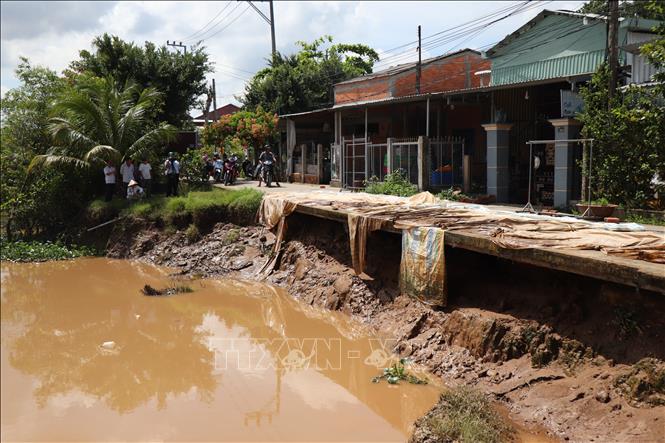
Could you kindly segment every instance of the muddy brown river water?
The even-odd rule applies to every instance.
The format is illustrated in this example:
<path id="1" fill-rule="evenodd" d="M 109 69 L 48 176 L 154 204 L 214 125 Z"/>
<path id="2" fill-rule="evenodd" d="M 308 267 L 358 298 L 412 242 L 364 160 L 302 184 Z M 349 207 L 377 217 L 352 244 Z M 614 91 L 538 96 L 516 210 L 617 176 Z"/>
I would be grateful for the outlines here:
<path id="1" fill-rule="evenodd" d="M 158 289 L 174 285 L 168 270 L 137 262 L 96 258 L 33 264 L 1 263 L 1 436 L 3 441 L 176 441 L 364 441 L 381 442 L 404 441 L 414 420 L 435 404 L 441 388 L 434 383 L 425 386 L 376 384 L 370 381 L 388 363 L 390 344 L 340 314 L 300 304 L 280 289 L 261 284 L 231 280 L 177 281 L 191 287 L 195 292 L 165 297 L 146 297 L 139 292 L 146 283 Z"/>

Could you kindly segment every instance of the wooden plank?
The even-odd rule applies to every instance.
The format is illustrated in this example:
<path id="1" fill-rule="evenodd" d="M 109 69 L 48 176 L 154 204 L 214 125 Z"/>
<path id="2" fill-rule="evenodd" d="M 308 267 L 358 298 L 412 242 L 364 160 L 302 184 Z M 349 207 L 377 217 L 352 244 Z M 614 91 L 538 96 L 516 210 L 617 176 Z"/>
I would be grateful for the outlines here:
<path id="1" fill-rule="evenodd" d="M 475 232 L 454 230 L 445 232 L 446 245 L 476 252 L 495 256 L 503 259 L 576 274 L 601 280 L 632 286 L 636 288 L 653 291 L 665 294 L 665 266 L 659 264 L 607 255 L 599 251 L 560 249 L 533 248 L 525 249 L 512 249 L 499 246 L 486 236 Z M 328 207 L 304 205 L 299 204 L 295 211 L 299 213 L 343 223 L 347 222 L 348 212 L 344 210 L 338 210 Z M 383 230 L 388 232 L 401 233 L 389 222 L 384 224 Z"/>

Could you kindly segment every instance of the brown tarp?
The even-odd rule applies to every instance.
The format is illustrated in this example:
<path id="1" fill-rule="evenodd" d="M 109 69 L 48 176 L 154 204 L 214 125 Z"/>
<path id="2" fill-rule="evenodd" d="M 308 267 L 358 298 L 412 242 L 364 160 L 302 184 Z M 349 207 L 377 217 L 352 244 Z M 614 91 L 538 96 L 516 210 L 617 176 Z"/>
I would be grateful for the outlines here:
<path id="1" fill-rule="evenodd" d="M 358 252 L 365 249 L 359 244 L 377 224 L 402 230 L 417 227 L 436 227 L 446 230 L 461 230 L 484 235 L 499 246 L 512 249 L 535 248 L 546 248 L 581 250 L 597 250 L 609 254 L 658 263 L 665 263 L 665 233 L 642 230 L 636 224 L 625 224 L 615 225 L 591 222 L 570 217 L 565 218 L 516 213 L 485 206 L 466 204 L 439 200 L 426 193 L 407 198 L 359 193 L 346 193 L 323 191 L 307 193 L 285 193 L 266 195 L 261 207 L 260 220 L 267 220 L 266 226 L 274 226 L 282 215 L 288 215 L 299 204 L 331 210 L 341 210 L 349 214 L 371 218 L 373 222 L 361 221 L 367 226 L 351 241 Z"/>
<path id="2" fill-rule="evenodd" d="M 367 237 L 370 232 L 381 229 L 383 220 L 363 215 L 349 213 L 347 219 L 351 253 L 353 267 L 356 274 L 360 274 L 365 270 L 366 247 Z"/>
<path id="3" fill-rule="evenodd" d="M 286 217 L 296 209 L 297 204 L 287 199 L 269 198 L 263 197 L 258 214 L 259 223 L 271 230 L 277 227 L 276 234 L 276 238 L 272 253 L 270 257 L 258 272 L 258 274 L 270 274 L 278 261 L 283 239 L 287 230 Z"/>

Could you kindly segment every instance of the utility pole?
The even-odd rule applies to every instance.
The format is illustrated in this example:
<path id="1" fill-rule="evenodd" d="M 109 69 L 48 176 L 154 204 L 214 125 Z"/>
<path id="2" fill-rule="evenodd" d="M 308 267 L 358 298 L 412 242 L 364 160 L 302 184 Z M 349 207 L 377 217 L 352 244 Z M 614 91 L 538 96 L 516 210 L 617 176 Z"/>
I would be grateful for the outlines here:
<path id="1" fill-rule="evenodd" d="M 273 4 L 273 0 L 269 0 L 270 12 L 270 21 L 271 33 L 272 53 L 273 60 L 276 54 L 276 50 L 275 29 L 274 13 Z"/>
<path id="2" fill-rule="evenodd" d="M 213 77 L 212 81 L 212 85 L 213 105 L 214 108 L 213 113 L 213 120 L 217 122 L 217 105 L 216 96 L 217 98 L 216 91 L 215 80 Z"/>
<path id="3" fill-rule="evenodd" d="M 619 21 L 618 0 L 608 0 L 609 5 L 608 42 L 609 53 L 608 56 L 608 61 L 610 73 L 609 90 L 609 98 L 611 99 L 614 95 L 617 87 L 618 79 L 618 29 Z"/>
<path id="4" fill-rule="evenodd" d="M 254 5 L 252 1 L 247 0 L 247 2 L 266 22 L 270 25 L 271 31 L 272 53 L 272 60 L 276 55 L 276 48 L 275 29 L 275 25 L 273 4 L 273 0 L 253 0 L 262 2 L 267 1 L 269 2 L 270 18 L 269 18 L 258 8 Z"/>
<path id="5" fill-rule="evenodd" d="M 416 68 L 416 93 L 419 94 L 421 93 L 421 45 L 421 25 L 418 25 L 418 62 Z"/>
<path id="6" fill-rule="evenodd" d="M 168 39 L 167 41 L 167 46 L 170 46 L 182 48 L 184 49 L 184 54 L 187 54 L 187 48 L 185 44 L 184 46 L 182 42 L 179 42 L 179 43 L 174 40 L 175 41 L 171 42 Z"/>

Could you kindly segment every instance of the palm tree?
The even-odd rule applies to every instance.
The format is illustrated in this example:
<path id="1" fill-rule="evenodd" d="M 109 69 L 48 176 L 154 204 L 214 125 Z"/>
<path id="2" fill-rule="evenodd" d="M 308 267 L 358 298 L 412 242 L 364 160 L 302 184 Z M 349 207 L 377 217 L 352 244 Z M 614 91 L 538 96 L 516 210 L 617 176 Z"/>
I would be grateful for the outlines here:
<path id="1" fill-rule="evenodd" d="M 35 156 L 29 166 L 29 170 L 36 166 L 63 165 L 87 167 L 107 159 L 121 162 L 128 158 L 139 158 L 174 138 L 176 130 L 173 126 L 162 122 L 152 128 L 148 127 L 148 114 L 161 101 L 161 94 L 153 88 L 140 89 L 136 84 L 128 84 L 120 91 L 111 77 L 103 79 L 89 79 L 82 85 L 70 91 L 55 103 L 49 125 L 54 144 L 45 154 Z"/>

